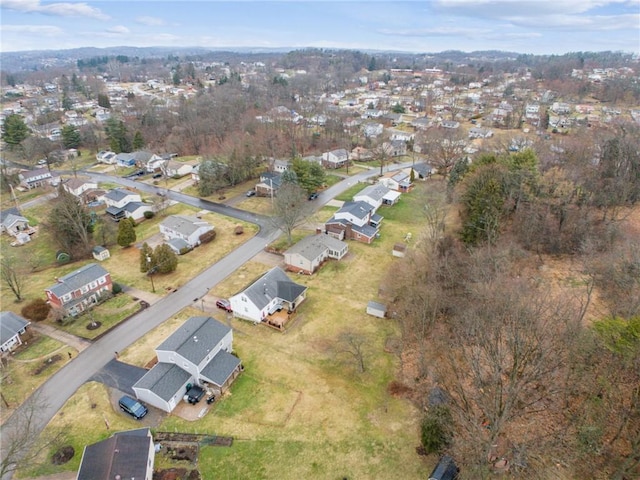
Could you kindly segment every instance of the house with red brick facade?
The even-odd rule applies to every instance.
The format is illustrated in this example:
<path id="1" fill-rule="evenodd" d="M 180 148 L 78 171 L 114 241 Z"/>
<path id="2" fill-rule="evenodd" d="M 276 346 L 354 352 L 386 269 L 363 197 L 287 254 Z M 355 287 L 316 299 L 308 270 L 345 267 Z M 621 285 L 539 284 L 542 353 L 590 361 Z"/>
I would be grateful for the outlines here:
<path id="1" fill-rule="evenodd" d="M 97 304 L 107 295 L 111 293 L 112 289 L 112 281 L 109 273 L 103 267 L 96 263 L 90 263 L 62 277 L 57 278 L 57 283 L 52 286 L 45 289 L 47 299 L 51 306 L 64 310 L 66 315 L 76 316 L 84 311 L 92 305 Z"/>

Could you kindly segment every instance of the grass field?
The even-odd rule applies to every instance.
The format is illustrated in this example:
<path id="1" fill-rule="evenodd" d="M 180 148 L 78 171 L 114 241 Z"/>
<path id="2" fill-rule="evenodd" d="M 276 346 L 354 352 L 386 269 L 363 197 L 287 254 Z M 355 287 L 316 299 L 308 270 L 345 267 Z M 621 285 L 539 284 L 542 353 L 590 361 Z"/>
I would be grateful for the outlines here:
<path id="1" fill-rule="evenodd" d="M 255 479 L 344 478 L 426 478 L 436 459 L 418 456 L 420 412 L 406 400 L 389 395 L 387 388 L 399 369 L 399 358 L 383 348 L 388 341 L 400 337 L 397 325 L 391 321 L 367 316 L 365 310 L 368 300 L 385 300 L 378 297 L 379 288 L 386 283 L 398 259 L 391 255 L 392 245 L 402 240 L 407 231 L 419 232 L 429 183 L 419 184 L 412 194 L 403 195 L 399 204 L 381 210 L 384 219 L 381 237 L 369 246 L 350 241 L 348 255 L 340 262 L 329 262 L 314 276 L 294 276 L 294 280 L 308 287 L 307 300 L 301 305 L 297 316 L 285 333 L 235 319 L 227 320 L 221 312 L 214 313 L 222 321 L 228 321 L 234 332 L 234 348 L 246 368 L 226 395 L 214 404 L 208 414 L 193 423 L 172 415 L 165 417 L 157 430 L 234 436 L 232 448 L 201 447 L 198 466 L 203 478 Z M 48 428 L 52 430 L 66 428 L 68 442 L 80 453 L 82 446 L 109 436 L 111 432 L 139 425 L 113 409 L 107 402 L 108 394 L 102 385 L 88 384 L 75 394 Z M 202 313 L 190 307 L 167 321 L 121 353 L 120 360 L 143 367 L 154 358 L 154 348 L 189 316 Z M 216 296 L 228 296 L 243 288 L 271 267 L 254 259 L 211 291 Z M 345 332 L 363 340 L 365 372 L 360 372 L 343 339 Z M 70 463 L 59 467 L 49 466 L 22 472 L 22 477 L 78 469 L 78 453 Z"/>

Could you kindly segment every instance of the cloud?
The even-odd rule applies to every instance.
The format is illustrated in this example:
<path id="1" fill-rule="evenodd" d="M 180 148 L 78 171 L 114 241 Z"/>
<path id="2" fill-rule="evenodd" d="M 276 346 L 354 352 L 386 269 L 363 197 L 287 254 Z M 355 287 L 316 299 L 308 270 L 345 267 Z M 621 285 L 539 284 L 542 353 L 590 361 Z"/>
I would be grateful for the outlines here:
<path id="1" fill-rule="evenodd" d="M 0 31 L 5 32 L 17 33 L 26 34 L 34 34 L 44 36 L 58 36 L 64 34 L 64 31 L 60 28 L 55 26 L 45 25 L 0 25 Z"/>
<path id="2" fill-rule="evenodd" d="M 126 34 L 130 33 L 130 30 L 126 27 L 122 25 L 118 25 L 118 26 L 111 27 L 106 29 L 106 31 L 110 33 L 121 34 Z"/>
<path id="3" fill-rule="evenodd" d="M 60 16 L 70 16 L 87 17 L 102 20 L 108 20 L 110 17 L 102 12 L 101 10 L 90 6 L 83 2 L 79 3 L 64 2 L 47 4 L 43 5 L 40 0 L 2 0 L 1 7 L 5 9 L 27 13 L 39 13 L 47 15 Z"/>
<path id="4" fill-rule="evenodd" d="M 381 29 L 377 32 L 383 35 L 394 36 L 404 36 L 427 37 L 440 36 L 444 37 L 449 36 L 467 36 L 467 37 L 487 34 L 491 32 L 491 30 L 474 28 L 458 27 L 449 27 L 445 26 L 443 27 L 417 29 L 409 29 L 405 30 L 401 29 Z"/>
<path id="5" fill-rule="evenodd" d="M 151 26 L 161 26 L 166 25 L 166 23 L 163 19 L 155 17 L 149 16 L 140 16 L 135 19 L 136 22 L 144 25 Z"/>
<path id="6" fill-rule="evenodd" d="M 503 18 L 510 15 L 517 14 L 531 17 L 558 14 L 572 15 L 584 13 L 596 8 L 605 8 L 614 5 L 631 6 L 632 2 L 628 0 L 550 0 L 543 1 L 538 0 L 436 0 L 433 5 L 437 9 L 454 11 L 463 14 L 493 18 Z"/>
<path id="7" fill-rule="evenodd" d="M 547 28 L 571 30 L 578 30 L 601 31 L 632 29 L 636 29 L 640 23 L 640 14 L 624 14 L 626 15 L 604 16 L 600 15 L 594 16 L 549 15 L 542 17 L 510 17 L 506 19 L 515 25 L 526 27 Z"/>

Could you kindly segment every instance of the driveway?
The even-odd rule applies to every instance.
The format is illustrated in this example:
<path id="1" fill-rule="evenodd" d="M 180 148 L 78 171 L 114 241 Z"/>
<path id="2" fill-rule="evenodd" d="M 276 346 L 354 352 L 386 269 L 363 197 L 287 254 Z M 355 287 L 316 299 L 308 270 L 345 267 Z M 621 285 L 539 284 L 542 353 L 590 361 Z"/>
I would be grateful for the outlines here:
<path id="1" fill-rule="evenodd" d="M 105 365 L 91 377 L 87 381 L 96 381 L 104 384 L 109 387 L 119 390 L 126 394 L 136 396 L 132 388 L 135 383 L 148 371 L 144 368 L 138 367 L 113 359 Z"/>

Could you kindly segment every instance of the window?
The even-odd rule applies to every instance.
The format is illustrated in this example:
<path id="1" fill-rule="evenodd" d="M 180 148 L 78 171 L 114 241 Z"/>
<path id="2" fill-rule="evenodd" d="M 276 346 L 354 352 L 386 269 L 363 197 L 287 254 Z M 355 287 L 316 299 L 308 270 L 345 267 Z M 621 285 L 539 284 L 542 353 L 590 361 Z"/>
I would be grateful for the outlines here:
<path id="1" fill-rule="evenodd" d="M 102 277 L 98 279 L 98 283 L 101 284 L 107 283 L 106 282 L 106 278 L 104 277 Z"/>
<path id="2" fill-rule="evenodd" d="M 70 292 L 69 294 L 65 294 L 62 298 L 63 303 L 64 302 L 67 302 L 71 300 L 72 299 L 72 295 Z"/>
<path id="3" fill-rule="evenodd" d="M 97 281 L 94 281 L 90 283 L 89 288 L 94 289 L 97 287 Z"/>
<path id="4" fill-rule="evenodd" d="M 83 294 L 87 293 L 89 291 L 89 287 L 86 285 L 81 287 L 80 293 Z"/>

